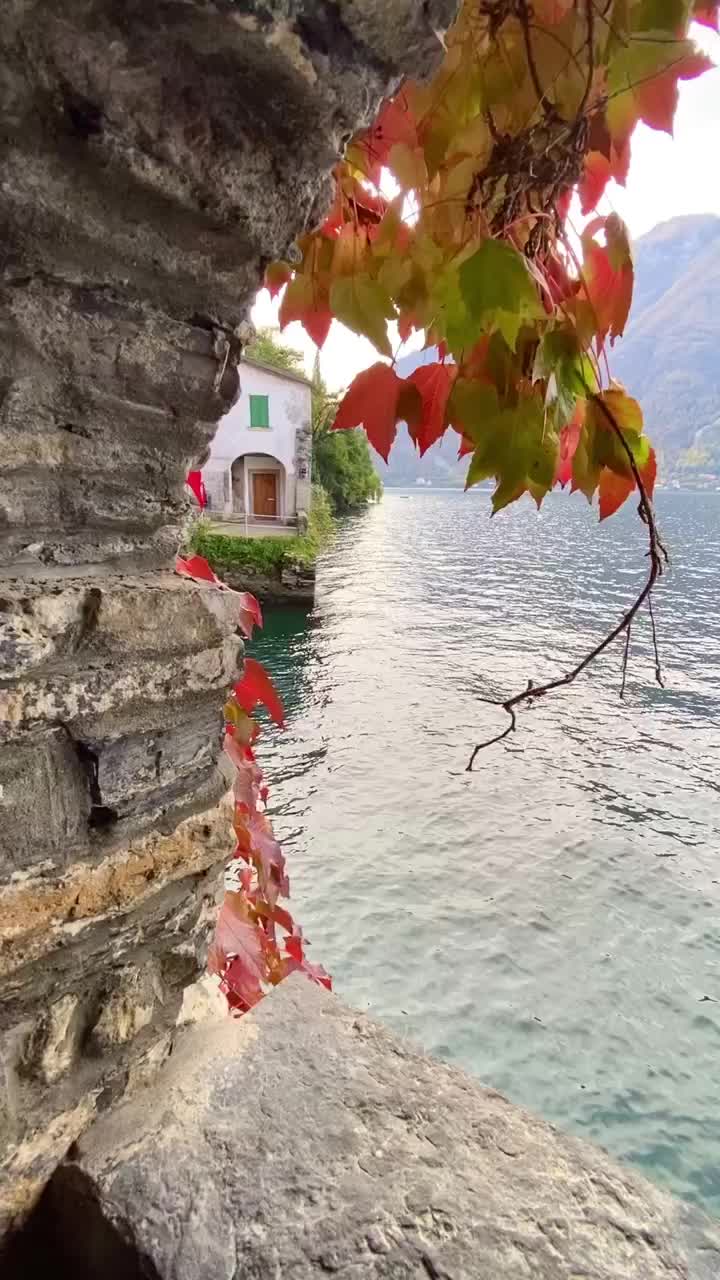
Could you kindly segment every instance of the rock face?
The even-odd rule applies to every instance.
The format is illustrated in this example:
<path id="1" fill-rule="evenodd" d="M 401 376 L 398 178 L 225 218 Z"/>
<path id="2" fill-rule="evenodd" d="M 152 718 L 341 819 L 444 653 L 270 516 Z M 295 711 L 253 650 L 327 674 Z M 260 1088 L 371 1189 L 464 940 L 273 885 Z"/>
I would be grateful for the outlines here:
<path id="1" fill-rule="evenodd" d="M 261 1280 L 273 1276 L 312 1280 L 329 1273 L 353 1280 L 682 1280 L 715 1280 L 720 1272 L 720 1230 L 696 1210 L 683 1206 L 590 1146 L 567 1137 L 456 1071 L 421 1055 L 297 975 L 240 1021 L 220 1020 L 189 1031 L 151 1087 L 96 1124 L 57 1172 L 37 1211 L 4 1258 L 3 1280 L 27 1280 L 51 1274 L 78 1280 L 219 1280 Z"/>
<path id="2" fill-rule="evenodd" d="M 287 253 L 295 236 L 317 221 L 328 198 L 331 166 L 352 130 L 367 122 L 403 73 L 426 74 L 442 54 L 438 34 L 454 16 L 453 0 L 5 0 L 0 27 L 0 335 L 0 828 L 0 1035 L 5 1088 L 0 1103 L 0 1225 L 25 1208 L 59 1157 L 93 1117 L 168 1053 L 183 989 L 200 972 L 220 867 L 229 850 L 227 819 L 218 804 L 228 784 L 217 765 L 222 694 L 241 656 L 231 605 L 169 575 L 186 507 L 183 482 L 189 463 L 200 463 L 217 419 L 234 401 L 244 320 L 266 260 Z"/>

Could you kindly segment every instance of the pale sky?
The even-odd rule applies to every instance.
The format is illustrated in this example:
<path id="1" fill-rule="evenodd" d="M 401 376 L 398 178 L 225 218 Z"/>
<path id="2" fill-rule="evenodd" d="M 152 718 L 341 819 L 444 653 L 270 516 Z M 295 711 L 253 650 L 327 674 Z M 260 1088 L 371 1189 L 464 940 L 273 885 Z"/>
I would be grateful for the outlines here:
<path id="1" fill-rule="evenodd" d="M 640 236 L 658 223 L 679 215 L 711 212 L 720 215 L 720 66 L 695 80 L 680 83 L 680 99 L 673 138 L 640 125 L 633 136 L 631 166 L 626 189 L 611 183 L 608 199 L 601 201 L 600 213 L 614 208 L 628 224 L 633 237 Z M 379 357 L 370 343 L 334 321 L 321 353 L 321 367 L 324 378 L 331 389 L 341 389 L 349 383 L 357 372 L 375 362 Z M 316 348 L 299 323 L 292 323 L 282 333 L 283 342 L 302 351 L 308 373 L 312 371 Z M 259 293 L 252 315 L 255 325 L 277 326 L 278 302 L 272 303 L 266 290 Z M 699 45 L 720 65 L 720 35 L 698 25 L 693 32 Z M 422 345 L 422 337 L 415 336 L 401 351 L 408 351 Z"/>

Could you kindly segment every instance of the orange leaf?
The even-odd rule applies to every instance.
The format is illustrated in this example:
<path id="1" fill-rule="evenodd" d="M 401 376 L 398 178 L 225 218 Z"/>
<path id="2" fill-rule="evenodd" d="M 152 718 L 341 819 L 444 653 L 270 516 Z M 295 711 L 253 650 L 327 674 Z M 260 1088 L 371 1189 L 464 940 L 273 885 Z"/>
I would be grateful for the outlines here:
<path id="1" fill-rule="evenodd" d="M 598 488 L 600 520 L 604 520 L 618 510 L 635 487 L 632 475 L 619 475 L 605 466 L 600 473 Z"/>
<path id="2" fill-rule="evenodd" d="M 599 508 L 600 520 L 604 520 L 616 512 L 636 486 L 633 475 L 619 475 L 605 466 L 600 473 L 598 490 L 599 494 Z M 639 470 L 648 497 L 652 500 L 657 470 L 655 450 L 651 449 L 647 463 Z"/>
<path id="3" fill-rule="evenodd" d="M 279 322 L 281 330 L 294 320 L 302 323 L 308 334 L 318 347 L 322 347 L 327 337 L 332 320 L 327 292 L 321 288 L 317 280 L 305 274 L 296 274 L 286 289 L 279 311 Z"/>
<path id="4" fill-rule="evenodd" d="M 419 450 L 421 457 L 431 445 L 441 438 L 447 428 L 446 411 L 448 398 L 457 373 L 457 365 L 436 362 L 420 366 L 408 377 L 407 382 L 416 387 L 422 399 L 422 413 L 420 421 L 416 426 L 408 424 L 411 436 Z"/>
<path id="5" fill-rule="evenodd" d="M 392 367 L 380 361 L 356 376 L 340 404 L 332 430 L 343 430 L 363 425 L 369 441 L 386 462 L 395 437 L 398 417 L 398 398 L 404 384 Z"/>
<path id="6" fill-rule="evenodd" d="M 292 269 L 289 264 L 281 261 L 276 261 L 268 265 L 265 272 L 264 283 L 270 294 L 271 298 L 275 297 L 285 285 L 289 282 L 292 277 Z"/>

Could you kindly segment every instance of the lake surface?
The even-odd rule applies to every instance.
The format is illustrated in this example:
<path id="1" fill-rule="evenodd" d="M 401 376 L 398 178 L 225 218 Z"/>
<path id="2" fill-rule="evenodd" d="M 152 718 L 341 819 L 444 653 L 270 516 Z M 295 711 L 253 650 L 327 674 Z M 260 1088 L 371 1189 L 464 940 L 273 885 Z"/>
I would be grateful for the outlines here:
<path id="1" fill-rule="evenodd" d="M 645 574 L 643 529 L 632 507 L 600 526 L 583 498 L 551 495 L 539 516 L 527 499 L 491 520 L 486 493 L 389 491 L 378 506 L 346 522 L 320 566 L 315 610 L 274 610 L 251 652 L 267 663 L 285 697 L 289 723 L 284 735 L 268 729 L 260 745 L 275 824 L 288 856 L 294 912 L 312 943 L 311 956 L 330 970 L 339 996 L 562 1126 L 593 1139 L 674 1191 L 720 1211 L 720 494 L 659 493 L 657 513 L 674 562 L 655 599 L 667 689 L 654 685 L 648 620 L 644 615 L 634 631 L 625 701 L 619 701 L 621 643 L 573 686 L 520 713 L 517 734 L 479 755 L 474 774 L 464 772 L 472 744 L 505 726 L 504 712 L 478 700 L 507 695 L 568 669 L 620 615 Z"/>

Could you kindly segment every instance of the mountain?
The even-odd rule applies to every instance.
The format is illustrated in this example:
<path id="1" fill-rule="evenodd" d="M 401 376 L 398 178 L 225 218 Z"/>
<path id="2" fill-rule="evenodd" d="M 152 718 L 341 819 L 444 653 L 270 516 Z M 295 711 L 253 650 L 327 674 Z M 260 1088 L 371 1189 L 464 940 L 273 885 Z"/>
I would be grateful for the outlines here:
<path id="1" fill-rule="evenodd" d="M 611 372 L 642 404 L 647 429 L 659 454 L 661 479 L 672 482 L 697 484 L 720 482 L 720 216 L 690 215 L 661 223 L 635 242 L 635 285 L 633 306 L 625 337 L 608 353 Z M 451 431 L 420 460 L 404 428 L 400 430 L 387 467 L 380 460 L 375 463 L 386 485 L 463 485 L 467 462 L 457 458 L 457 435 Z M 436 358 L 433 350 L 413 353 L 397 361 L 399 375 L 408 376 L 415 368 Z"/>

